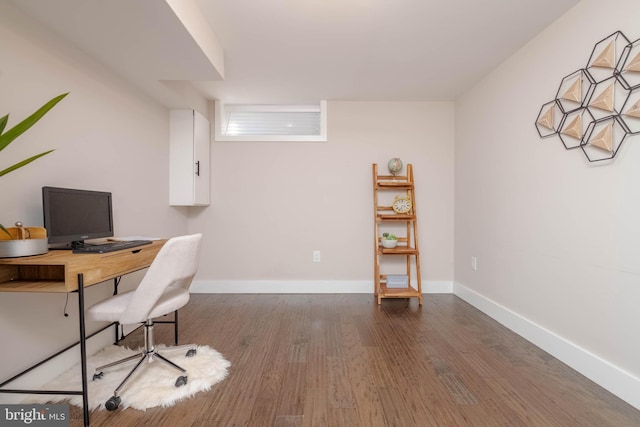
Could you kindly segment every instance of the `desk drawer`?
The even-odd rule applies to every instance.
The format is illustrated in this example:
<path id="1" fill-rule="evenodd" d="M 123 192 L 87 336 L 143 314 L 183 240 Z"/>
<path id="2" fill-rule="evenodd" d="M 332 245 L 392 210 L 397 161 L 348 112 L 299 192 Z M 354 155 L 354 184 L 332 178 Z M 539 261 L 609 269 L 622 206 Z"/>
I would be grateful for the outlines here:
<path id="1" fill-rule="evenodd" d="M 75 254 L 75 259 L 68 265 L 67 276 L 67 290 L 76 290 L 78 285 L 77 276 L 79 273 L 83 273 L 84 287 L 88 286 L 148 267 L 152 262 L 163 244 L 153 244 L 120 251 L 101 254 Z"/>

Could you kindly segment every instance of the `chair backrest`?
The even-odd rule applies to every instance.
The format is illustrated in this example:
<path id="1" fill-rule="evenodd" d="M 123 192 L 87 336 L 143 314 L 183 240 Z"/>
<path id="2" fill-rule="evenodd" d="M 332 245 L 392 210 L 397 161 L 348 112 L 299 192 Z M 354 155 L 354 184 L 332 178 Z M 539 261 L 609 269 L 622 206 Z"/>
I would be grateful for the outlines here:
<path id="1" fill-rule="evenodd" d="M 196 234 L 172 238 L 165 243 L 156 256 L 136 290 L 120 319 L 120 323 L 125 324 L 144 322 L 166 289 L 171 286 L 188 289 L 197 271 L 199 262 L 200 243 L 202 238 L 202 234 Z"/>

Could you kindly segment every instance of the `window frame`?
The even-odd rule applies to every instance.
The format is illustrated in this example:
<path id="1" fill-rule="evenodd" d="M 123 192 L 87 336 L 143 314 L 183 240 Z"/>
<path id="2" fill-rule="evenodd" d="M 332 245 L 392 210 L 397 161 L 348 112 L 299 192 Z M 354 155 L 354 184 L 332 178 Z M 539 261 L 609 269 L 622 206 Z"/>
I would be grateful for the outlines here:
<path id="1" fill-rule="evenodd" d="M 320 111 L 320 135 L 226 135 L 222 133 L 222 129 L 226 128 L 227 120 L 225 104 L 218 100 L 215 100 L 215 142 L 222 142 L 241 141 L 248 142 L 327 142 L 327 100 L 322 100 L 317 104 L 313 105 L 293 104 L 284 105 L 268 104 L 232 104 L 233 108 L 239 110 L 249 112 L 253 111 L 268 112 L 306 112 L 311 111 L 315 112 Z"/>

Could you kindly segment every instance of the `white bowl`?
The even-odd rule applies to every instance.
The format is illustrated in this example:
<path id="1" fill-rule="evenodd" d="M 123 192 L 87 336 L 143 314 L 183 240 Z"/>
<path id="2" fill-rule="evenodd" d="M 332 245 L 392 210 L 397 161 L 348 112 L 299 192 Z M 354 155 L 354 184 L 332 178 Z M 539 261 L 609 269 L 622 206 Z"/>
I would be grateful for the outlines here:
<path id="1" fill-rule="evenodd" d="M 382 239 L 381 242 L 383 247 L 386 248 L 394 248 L 396 247 L 398 242 L 397 240 L 387 239 Z"/>

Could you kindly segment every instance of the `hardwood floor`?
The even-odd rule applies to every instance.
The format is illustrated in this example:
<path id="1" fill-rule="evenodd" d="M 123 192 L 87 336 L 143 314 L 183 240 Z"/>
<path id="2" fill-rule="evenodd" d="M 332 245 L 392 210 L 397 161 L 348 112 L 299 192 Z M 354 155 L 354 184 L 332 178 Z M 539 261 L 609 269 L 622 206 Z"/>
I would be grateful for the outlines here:
<path id="1" fill-rule="evenodd" d="M 154 408 L 144 412 L 130 409 L 108 412 L 100 409 L 91 413 L 91 426 L 191 426 L 195 427 L 228 426 L 290 427 L 295 426 L 585 426 L 640 426 L 640 412 L 451 294 L 425 295 L 423 308 L 414 300 L 385 300 L 379 307 L 372 295 L 357 294 L 329 295 L 212 295 L 194 294 L 188 306 L 181 311 L 181 343 L 193 342 L 218 349 L 232 364 L 228 377 L 214 387 L 170 408 Z M 171 326 L 156 326 L 157 342 L 172 343 Z M 142 333 L 138 330 L 122 343 L 134 348 L 142 344 Z M 81 425 L 81 410 L 73 408 L 72 425 Z"/>

